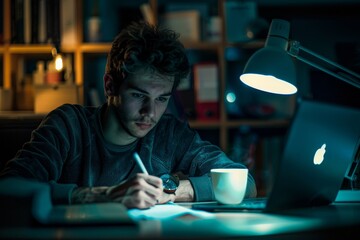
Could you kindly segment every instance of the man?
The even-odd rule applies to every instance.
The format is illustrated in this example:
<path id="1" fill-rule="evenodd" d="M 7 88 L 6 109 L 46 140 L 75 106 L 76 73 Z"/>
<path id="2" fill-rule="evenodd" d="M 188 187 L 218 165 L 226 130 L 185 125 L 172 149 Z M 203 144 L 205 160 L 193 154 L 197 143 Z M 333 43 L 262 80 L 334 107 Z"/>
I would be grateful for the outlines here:
<path id="1" fill-rule="evenodd" d="M 183 45 L 179 42 L 177 33 L 167 29 L 163 29 L 143 23 L 132 23 L 115 38 L 109 54 L 104 79 L 104 87 L 107 98 L 107 103 L 98 108 L 66 104 L 48 114 L 37 129 L 33 131 L 31 139 L 6 166 L 2 172 L 1 176 L 18 176 L 35 179 L 51 184 L 53 202 L 69 204 L 111 201 L 119 202 L 130 208 L 146 208 L 170 201 L 206 201 L 214 199 L 209 173 L 211 168 L 246 168 L 242 164 L 231 161 L 218 147 L 200 139 L 199 135 L 185 123 L 176 119 L 173 115 L 165 114 L 170 99 L 180 81 L 188 76 L 190 71 L 189 63 Z M 256 190 L 253 178 L 249 175 L 246 197 L 256 197 Z M 142 173 L 133 156 L 133 152 L 138 152 L 149 174 Z M 171 189 L 164 189 L 162 185 L 170 180 L 175 182 L 180 179 L 178 187 Z"/>

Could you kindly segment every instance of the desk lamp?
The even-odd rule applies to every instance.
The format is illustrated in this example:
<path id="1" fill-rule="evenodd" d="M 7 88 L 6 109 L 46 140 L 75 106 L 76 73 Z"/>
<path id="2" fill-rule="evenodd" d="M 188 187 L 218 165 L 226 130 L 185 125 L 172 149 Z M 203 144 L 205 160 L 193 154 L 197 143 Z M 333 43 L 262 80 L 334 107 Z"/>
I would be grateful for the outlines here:
<path id="1" fill-rule="evenodd" d="M 292 56 L 293 57 L 305 63 L 354 86 L 360 89 L 360 75 L 344 67 L 321 56 L 300 45 L 298 41 L 289 40 L 290 24 L 288 21 L 277 19 L 273 19 L 270 26 L 264 48 L 258 50 L 252 55 L 245 66 L 243 73 L 240 77 L 240 80 L 247 85 L 256 89 L 263 91 L 277 94 L 288 95 L 296 93 L 298 89 L 294 86 L 296 78 L 295 67 Z M 332 68 L 327 68 L 308 59 L 300 56 L 300 52 L 303 52 L 329 66 Z"/>
<path id="2" fill-rule="evenodd" d="M 360 75 L 338 64 L 327 59 L 300 45 L 299 41 L 289 40 L 290 22 L 279 19 L 273 19 L 270 26 L 264 48 L 258 50 L 252 55 L 245 66 L 243 73 L 240 77 L 240 81 L 251 87 L 263 91 L 277 94 L 288 95 L 296 93 L 297 89 L 294 84 L 296 79 L 295 68 L 293 58 L 297 59 L 330 75 L 336 78 L 354 86 L 360 89 Z M 356 174 L 357 170 L 360 166 L 359 161 L 354 161 L 351 167 L 348 171 L 345 177 L 352 182 L 356 179 L 353 175 Z M 301 51 L 308 55 L 308 58 L 299 56 Z M 318 60 L 319 64 L 309 60 L 310 58 Z M 323 66 L 327 64 L 328 68 Z"/>

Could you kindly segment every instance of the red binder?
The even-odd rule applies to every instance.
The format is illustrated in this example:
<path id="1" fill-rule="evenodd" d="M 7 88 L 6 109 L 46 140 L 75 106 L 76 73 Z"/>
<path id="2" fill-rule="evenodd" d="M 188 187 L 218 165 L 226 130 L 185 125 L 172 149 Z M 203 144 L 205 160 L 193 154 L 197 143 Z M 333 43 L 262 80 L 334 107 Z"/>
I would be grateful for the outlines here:
<path id="1" fill-rule="evenodd" d="M 195 64 L 193 68 L 194 74 L 195 97 L 196 115 L 198 120 L 208 121 L 209 120 L 219 120 L 219 78 L 218 67 L 217 63 L 209 62 L 211 63 L 201 63 Z"/>

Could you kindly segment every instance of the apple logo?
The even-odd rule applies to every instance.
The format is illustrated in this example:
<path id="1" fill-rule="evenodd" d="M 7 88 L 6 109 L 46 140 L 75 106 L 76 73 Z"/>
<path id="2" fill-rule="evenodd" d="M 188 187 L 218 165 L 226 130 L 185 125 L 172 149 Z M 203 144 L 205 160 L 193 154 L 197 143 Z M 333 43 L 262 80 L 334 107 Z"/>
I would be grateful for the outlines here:
<path id="1" fill-rule="evenodd" d="M 324 155 L 326 151 L 326 145 L 325 143 L 320 147 L 322 148 L 317 149 L 317 150 L 314 156 L 313 161 L 315 165 L 319 165 L 323 162 L 324 158 Z"/>

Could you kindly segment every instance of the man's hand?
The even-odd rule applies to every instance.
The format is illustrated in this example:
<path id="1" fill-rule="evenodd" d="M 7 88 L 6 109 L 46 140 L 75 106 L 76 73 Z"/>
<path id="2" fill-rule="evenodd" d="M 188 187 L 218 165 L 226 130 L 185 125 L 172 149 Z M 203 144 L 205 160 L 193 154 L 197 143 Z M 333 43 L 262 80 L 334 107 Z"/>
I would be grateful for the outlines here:
<path id="1" fill-rule="evenodd" d="M 162 180 L 158 177 L 145 174 L 139 172 L 136 176 L 116 186 L 109 187 L 106 193 L 109 197 L 111 201 L 119 202 L 123 203 L 126 207 L 131 208 L 138 208 L 142 209 L 151 207 L 158 203 L 163 191 L 162 188 Z"/>
<path id="2" fill-rule="evenodd" d="M 72 203 L 80 203 L 103 202 L 109 202 L 109 201 L 122 203 L 128 208 L 137 208 L 142 209 L 151 207 L 160 202 L 162 198 L 163 191 L 162 184 L 162 180 L 158 177 L 145 174 L 139 172 L 136 176 L 123 182 L 118 185 L 107 187 L 77 188 L 73 191 L 71 199 L 72 199 Z"/>

